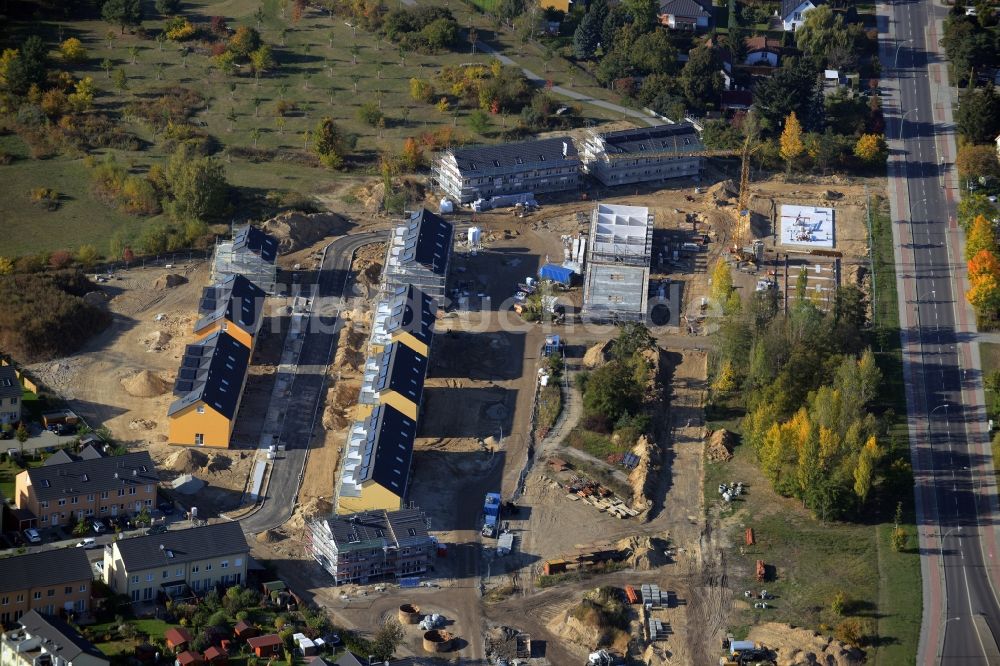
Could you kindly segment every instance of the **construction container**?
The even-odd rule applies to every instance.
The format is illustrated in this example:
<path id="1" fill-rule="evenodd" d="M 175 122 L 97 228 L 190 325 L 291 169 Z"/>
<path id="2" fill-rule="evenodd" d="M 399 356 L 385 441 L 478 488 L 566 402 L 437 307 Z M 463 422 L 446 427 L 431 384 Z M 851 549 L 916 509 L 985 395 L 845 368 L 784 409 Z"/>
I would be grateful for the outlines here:
<path id="1" fill-rule="evenodd" d="M 406 625 L 413 625 L 418 624 L 421 620 L 420 607 L 412 604 L 403 604 L 399 606 L 398 613 L 398 619 L 401 624 Z"/>
<path id="2" fill-rule="evenodd" d="M 765 564 L 763 560 L 756 560 L 756 581 L 764 581 L 766 574 L 766 568 Z"/>
<path id="3" fill-rule="evenodd" d="M 450 632 L 440 629 L 432 629 L 424 633 L 422 641 L 424 651 L 434 653 L 445 652 L 451 649 L 453 641 L 453 637 Z"/>
<path id="4" fill-rule="evenodd" d="M 640 599 L 633 586 L 627 584 L 624 589 L 627 600 L 629 604 L 635 604 L 639 603 Z"/>
<path id="5" fill-rule="evenodd" d="M 556 264 L 545 264 L 539 269 L 538 274 L 541 279 L 552 281 L 567 287 L 571 285 L 572 281 L 572 270 Z"/>

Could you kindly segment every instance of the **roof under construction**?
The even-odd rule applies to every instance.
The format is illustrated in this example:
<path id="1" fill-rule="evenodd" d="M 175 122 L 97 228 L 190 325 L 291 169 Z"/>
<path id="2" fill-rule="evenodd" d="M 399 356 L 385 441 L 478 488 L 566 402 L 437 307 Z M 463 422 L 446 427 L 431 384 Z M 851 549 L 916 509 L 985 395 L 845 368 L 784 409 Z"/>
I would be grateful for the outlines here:
<path id="1" fill-rule="evenodd" d="M 583 315 L 589 318 L 603 320 L 641 320 L 645 318 L 648 298 L 648 287 L 652 234 L 652 218 L 647 207 L 599 204 L 593 212 L 584 291 Z"/>
<path id="2" fill-rule="evenodd" d="M 619 263 L 649 266 L 651 254 L 652 231 L 651 216 L 647 207 L 599 204 L 592 214 L 591 235 L 588 261 Z"/>
<path id="3" fill-rule="evenodd" d="M 603 133 L 599 135 L 608 154 L 629 154 L 640 156 L 646 153 L 690 153 L 703 150 L 704 147 L 693 124 L 689 123 L 675 123 L 646 128 L 637 128 Z"/>

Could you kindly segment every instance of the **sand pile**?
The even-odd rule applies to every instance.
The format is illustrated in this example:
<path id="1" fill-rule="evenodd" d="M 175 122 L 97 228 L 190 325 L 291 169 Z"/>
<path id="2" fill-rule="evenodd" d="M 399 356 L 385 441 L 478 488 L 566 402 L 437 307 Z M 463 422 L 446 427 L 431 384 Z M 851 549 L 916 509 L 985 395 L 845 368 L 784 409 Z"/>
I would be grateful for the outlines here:
<path id="1" fill-rule="evenodd" d="M 627 612 L 624 598 L 620 591 L 611 587 L 601 587 L 587 592 L 580 603 L 557 615 L 548 623 L 547 628 L 554 633 L 567 640 L 590 649 L 603 646 L 611 647 L 621 652 L 627 649 L 630 638 L 628 632 L 608 624 L 604 621 L 605 617 L 616 617 Z"/>
<path id="2" fill-rule="evenodd" d="M 83 296 L 83 300 L 86 304 L 94 307 L 103 308 L 107 307 L 108 296 L 105 292 L 99 290 L 88 292 Z"/>
<path id="3" fill-rule="evenodd" d="M 278 239 L 281 254 L 293 252 L 313 244 L 329 235 L 337 235 L 345 233 L 349 227 L 346 220 L 338 215 L 329 213 L 307 214 L 296 211 L 287 211 L 263 223 L 262 229 Z"/>
<path id="4" fill-rule="evenodd" d="M 602 366 L 610 360 L 613 341 L 609 340 L 594 345 L 588 349 L 583 358 L 583 364 L 585 368 L 592 369 Z"/>
<path id="5" fill-rule="evenodd" d="M 364 365 L 365 357 L 362 350 L 366 341 L 366 333 L 352 321 L 341 330 L 333 365 L 342 372 L 346 370 L 355 372 L 359 372 Z"/>
<path id="6" fill-rule="evenodd" d="M 755 626 L 750 631 L 748 639 L 760 643 L 777 653 L 777 666 L 804 666 L 816 664 L 823 664 L 827 666 L 855 666 L 865 662 L 865 654 L 861 650 L 804 628 L 794 628 L 788 625 L 770 622 Z"/>
<path id="7" fill-rule="evenodd" d="M 706 196 L 714 200 L 718 203 L 729 203 L 725 200 L 736 198 L 738 195 L 738 189 L 732 180 L 728 179 L 719 182 L 709 188 L 706 192 Z"/>
<path id="8" fill-rule="evenodd" d="M 328 430 L 337 431 L 347 428 L 352 420 L 352 409 L 357 402 L 360 389 L 360 382 L 343 380 L 334 384 L 327 392 L 326 407 L 323 416 L 323 427 Z"/>
<path id="9" fill-rule="evenodd" d="M 178 274 L 167 274 L 156 279 L 153 284 L 153 290 L 164 290 L 178 286 L 187 282 L 187 278 Z"/>
<path id="10" fill-rule="evenodd" d="M 203 453 L 194 449 L 186 448 L 182 448 L 169 456 L 165 462 L 165 466 L 172 471 L 188 474 L 202 470 L 208 463 L 208 457 Z"/>
<path id="11" fill-rule="evenodd" d="M 720 429 L 711 433 L 708 439 L 706 450 L 706 454 L 710 462 L 724 462 L 730 460 L 733 456 L 732 452 L 735 442 L 735 436 L 730 432 L 724 429 Z"/>
<path id="12" fill-rule="evenodd" d="M 157 330 L 144 339 L 148 351 L 163 351 L 172 339 L 172 335 L 166 332 L 167 331 Z"/>
<path id="13" fill-rule="evenodd" d="M 134 430 L 151 430 L 157 427 L 157 423 L 154 421 L 140 418 L 131 420 L 128 425 L 128 428 Z"/>
<path id="14" fill-rule="evenodd" d="M 628 551 L 629 555 L 625 561 L 627 566 L 641 571 L 645 571 L 665 565 L 670 561 L 665 552 L 668 546 L 668 542 L 661 538 L 645 536 L 640 537 L 634 536 L 619 540 L 615 546 L 621 551 Z"/>
<path id="15" fill-rule="evenodd" d="M 359 282 L 367 286 L 372 286 L 378 284 L 381 278 L 387 243 L 373 243 L 361 247 L 355 254 L 352 264 L 352 272 L 356 275 Z"/>
<path id="16" fill-rule="evenodd" d="M 629 475 L 628 480 L 633 492 L 630 505 L 635 510 L 644 510 L 649 507 L 648 496 L 655 490 L 657 462 L 660 457 L 658 446 L 644 435 L 639 438 L 632 451 L 639 458 L 639 462 Z"/>
<path id="17" fill-rule="evenodd" d="M 315 497 L 296 507 L 295 511 L 285 526 L 292 529 L 301 529 L 305 528 L 307 522 L 318 516 L 322 516 L 331 514 L 334 508 L 332 503 L 322 498 Z"/>
<path id="18" fill-rule="evenodd" d="M 272 543 L 276 542 L 280 540 L 280 536 L 273 530 L 266 530 L 256 535 L 256 540 L 260 543 Z"/>
<path id="19" fill-rule="evenodd" d="M 143 370 L 122 380 L 122 385 L 125 391 L 130 395 L 136 397 L 154 397 L 167 393 L 170 388 L 169 383 L 157 375 L 147 370 Z"/>

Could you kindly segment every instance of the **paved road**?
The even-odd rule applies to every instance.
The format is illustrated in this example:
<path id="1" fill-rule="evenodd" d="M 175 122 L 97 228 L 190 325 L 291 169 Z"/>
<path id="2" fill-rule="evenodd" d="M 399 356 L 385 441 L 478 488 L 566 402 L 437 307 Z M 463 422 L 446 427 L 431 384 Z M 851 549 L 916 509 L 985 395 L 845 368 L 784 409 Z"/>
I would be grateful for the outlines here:
<path id="1" fill-rule="evenodd" d="M 326 384 L 327 370 L 337 338 L 337 322 L 354 253 L 359 247 L 382 239 L 386 232 L 371 232 L 342 237 L 329 245 L 317 284 L 318 291 L 307 327 L 308 332 L 290 389 L 294 398 L 283 417 L 280 439 L 287 449 L 273 462 L 263 504 L 257 511 L 240 521 L 244 531 L 257 533 L 279 526 L 289 519 L 293 511 L 301 481 L 308 450 Z"/>
<path id="2" fill-rule="evenodd" d="M 628 116 L 642 121 L 651 126 L 660 125 L 664 122 L 639 110 L 629 108 L 591 97 L 562 86 L 553 86 L 548 92 Z M 492 55 L 505 65 L 521 67 L 513 59 L 497 51 L 481 40 L 476 46 L 483 52 Z M 544 84 L 547 79 L 521 66 L 522 73 L 532 82 Z"/>
<path id="3" fill-rule="evenodd" d="M 925 0 L 878 7 L 881 16 L 890 18 L 882 34 L 882 63 L 887 68 L 899 63 L 887 82 L 891 91 L 885 106 L 893 156 L 890 163 L 890 191 L 904 349 L 904 358 L 924 590 L 924 611 L 918 663 L 992 664 L 1000 628 L 1000 608 L 993 586 L 996 559 L 995 496 L 985 421 L 974 319 L 964 300 L 963 238 L 953 222 L 956 188 L 952 168 L 955 150 L 947 76 L 938 45 L 943 8 Z"/>

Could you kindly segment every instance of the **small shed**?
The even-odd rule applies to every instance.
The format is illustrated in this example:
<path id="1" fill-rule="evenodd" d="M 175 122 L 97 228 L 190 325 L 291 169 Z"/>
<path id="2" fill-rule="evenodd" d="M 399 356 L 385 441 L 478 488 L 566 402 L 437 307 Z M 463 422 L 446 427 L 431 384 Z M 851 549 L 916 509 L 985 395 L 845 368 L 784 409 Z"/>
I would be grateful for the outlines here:
<path id="1" fill-rule="evenodd" d="M 211 646 L 204 651 L 204 659 L 207 664 L 214 664 L 218 666 L 224 666 L 228 664 L 228 655 L 226 651 L 219 647 L 215 646 Z"/>
<path id="2" fill-rule="evenodd" d="M 197 652 L 191 651 L 185 651 L 179 654 L 178 654 L 175 660 L 175 666 L 204 666 L 205 662 L 203 655 Z"/>
<path id="3" fill-rule="evenodd" d="M 186 650 L 193 638 L 189 631 L 182 627 L 174 627 L 169 629 L 164 633 L 164 637 L 167 647 L 174 652 L 181 652 Z"/>
<path id="4" fill-rule="evenodd" d="M 317 647 L 313 640 L 312 640 L 301 633 L 295 633 L 293 636 L 293 640 L 301 652 L 304 657 L 309 657 L 317 655 Z"/>
<path id="5" fill-rule="evenodd" d="M 268 658 L 282 654 L 283 642 L 278 634 L 267 634 L 267 635 L 251 638 L 247 642 L 258 658 Z"/>
<path id="6" fill-rule="evenodd" d="M 239 639 L 246 640 L 257 636 L 259 632 L 255 627 L 241 620 L 234 626 L 234 635 Z"/>

